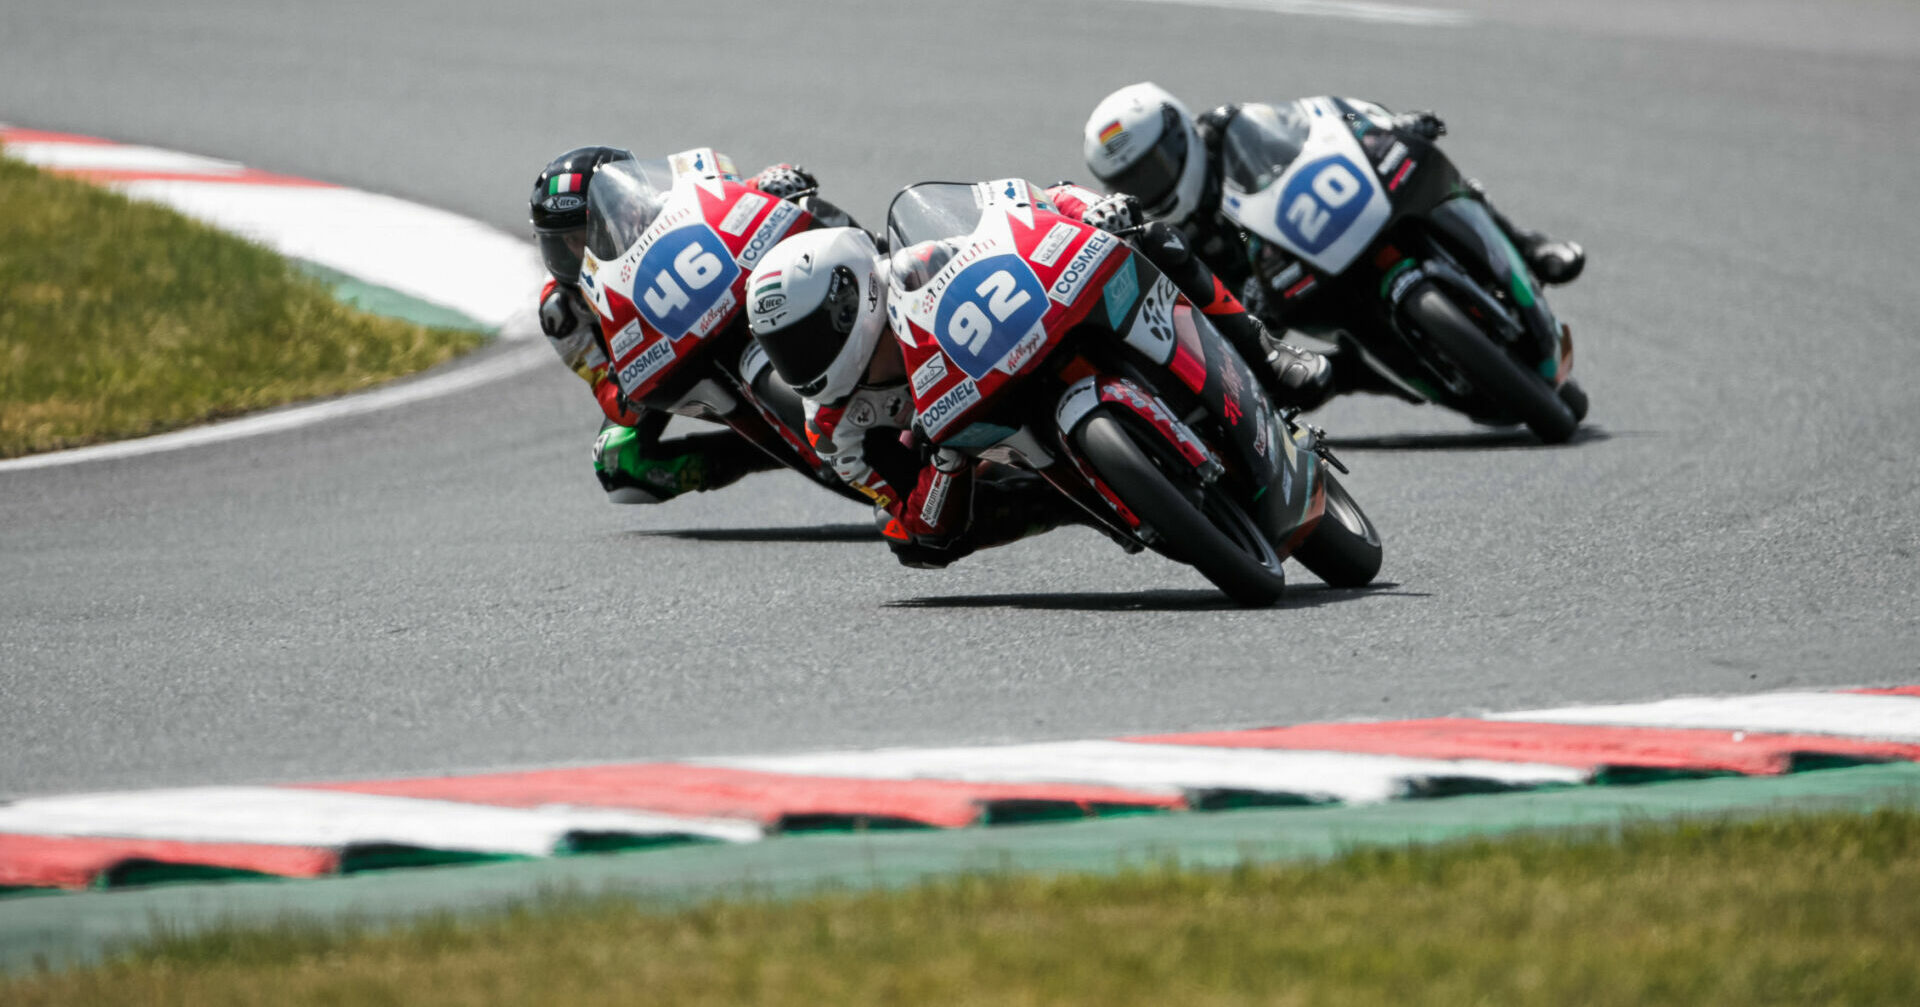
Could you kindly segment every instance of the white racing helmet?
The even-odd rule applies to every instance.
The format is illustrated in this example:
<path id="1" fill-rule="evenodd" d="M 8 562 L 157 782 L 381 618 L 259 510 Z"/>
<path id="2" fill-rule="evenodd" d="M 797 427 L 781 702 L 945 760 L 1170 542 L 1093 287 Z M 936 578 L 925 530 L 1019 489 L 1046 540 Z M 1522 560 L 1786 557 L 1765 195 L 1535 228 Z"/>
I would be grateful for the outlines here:
<path id="1" fill-rule="evenodd" d="M 886 328 L 885 291 L 878 274 L 878 251 L 871 237 L 860 228 L 844 227 L 807 231 L 778 243 L 753 270 L 747 286 L 749 329 L 771 361 L 781 379 L 807 399 L 832 403 L 852 393 L 864 373 Z"/>
<path id="2" fill-rule="evenodd" d="M 1105 97 L 1096 107 L 1084 127 L 1083 154 L 1089 170 L 1108 191 L 1136 196 L 1149 216 L 1179 224 L 1196 211 L 1205 189 L 1206 155 L 1189 111 L 1175 96 L 1154 83 L 1144 82 L 1126 86 Z"/>

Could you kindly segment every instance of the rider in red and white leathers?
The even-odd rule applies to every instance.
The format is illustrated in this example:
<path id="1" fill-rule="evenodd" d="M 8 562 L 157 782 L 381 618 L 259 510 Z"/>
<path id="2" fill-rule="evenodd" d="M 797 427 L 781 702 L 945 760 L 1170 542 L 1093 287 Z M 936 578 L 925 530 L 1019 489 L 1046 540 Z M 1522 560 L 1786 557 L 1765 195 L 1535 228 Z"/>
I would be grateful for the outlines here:
<path id="1" fill-rule="evenodd" d="M 672 415 L 628 403 L 612 378 L 595 316 L 577 288 L 588 227 L 586 195 L 600 165 L 633 158 L 629 151 L 608 147 L 582 147 L 557 156 L 538 176 L 530 200 L 531 219 L 550 276 L 539 294 L 539 320 L 551 346 L 566 366 L 586 381 L 605 418 L 594 444 L 593 461 L 596 476 L 614 503 L 659 503 L 689 491 L 707 491 L 730 485 L 749 473 L 781 467 L 773 457 L 726 429 L 663 440 L 661 436 Z M 804 169 L 785 163 L 772 165 L 744 182 L 750 187 L 782 199 L 795 199 L 817 188 L 816 180 Z M 847 222 L 837 209 L 815 198 L 807 207 L 827 224 Z"/>
<path id="2" fill-rule="evenodd" d="M 1033 473 L 974 460 L 956 451 L 931 445 L 918 433 L 903 355 L 888 325 L 885 304 L 889 276 L 929 279 L 953 251 L 942 243 L 925 243 L 884 256 L 865 232 L 849 228 L 811 232 L 783 241 L 756 267 L 748 287 L 751 330 L 783 379 L 805 397 L 809 441 L 840 477 L 885 511 L 884 534 L 899 561 L 913 567 L 942 567 L 979 549 L 1003 544 L 1080 519 L 1077 506 Z M 1200 263 L 1162 229 L 1158 235 L 1128 235 L 1237 345 L 1250 344 L 1254 359 L 1301 365 L 1299 357 L 1262 348 L 1260 328 Z M 1135 227 L 1130 201 L 1063 184 L 1047 192 L 1061 214 L 1116 231 Z M 1276 403 L 1289 406 L 1326 393 L 1311 383 L 1310 354 L 1306 365 L 1270 373 Z"/>

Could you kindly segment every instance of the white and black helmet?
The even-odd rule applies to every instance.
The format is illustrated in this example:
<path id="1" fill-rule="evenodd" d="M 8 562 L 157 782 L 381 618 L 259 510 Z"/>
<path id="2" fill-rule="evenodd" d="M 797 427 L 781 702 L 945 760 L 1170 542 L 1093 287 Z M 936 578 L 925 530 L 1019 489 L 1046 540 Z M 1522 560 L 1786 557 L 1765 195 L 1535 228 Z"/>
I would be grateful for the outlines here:
<path id="1" fill-rule="evenodd" d="M 1084 129 L 1083 155 L 1089 170 L 1108 191 L 1133 195 L 1152 218 L 1182 223 L 1196 211 L 1204 193 L 1207 157 L 1189 111 L 1177 98 L 1156 84 L 1144 82 L 1126 86 L 1105 97 L 1094 109 Z"/>
<path id="2" fill-rule="evenodd" d="M 807 399 L 832 403 L 852 393 L 864 373 L 886 328 L 885 291 L 878 275 L 878 251 L 871 237 L 860 228 L 845 227 L 811 230 L 782 241 L 757 265 L 747 283 L 750 332 L 766 352 L 781 379 Z"/>

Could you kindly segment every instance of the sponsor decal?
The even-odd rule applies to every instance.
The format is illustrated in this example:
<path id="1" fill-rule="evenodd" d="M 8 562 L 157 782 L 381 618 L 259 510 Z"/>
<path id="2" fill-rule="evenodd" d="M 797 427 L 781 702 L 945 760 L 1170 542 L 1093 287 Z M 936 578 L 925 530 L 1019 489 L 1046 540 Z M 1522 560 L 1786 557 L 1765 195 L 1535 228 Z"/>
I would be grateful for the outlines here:
<path id="1" fill-rule="evenodd" d="M 802 211 L 790 203 L 779 200 L 737 258 L 740 266 L 749 269 L 776 244 Z"/>
<path id="2" fill-rule="evenodd" d="M 1157 362 L 1164 363 L 1171 357 L 1175 338 L 1171 311 L 1177 292 L 1172 282 L 1162 274 L 1148 290 L 1140 310 L 1126 336 L 1126 341 Z"/>
<path id="3" fill-rule="evenodd" d="M 1046 341 L 1047 334 L 1044 324 L 1036 323 L 1033 329 L 1007 352 L 996 368 L 1010 375 L 1017 373 L 1039 351 Z"/>
<path id="4" fill-rule="evenodd" d="M 645 337 L 639 321 L 636 319 L 631 321 L 614 336 L 611 345 L 614 359 L 619 359 L 624 357 L 643 341 Z"/>
<path id="5" fill-rule="evenodd" d="M 1394 175 L 1387 187 L 1389 192 L 1396 191 L 1417 166 L 1416 160 L 1408 159 Z"/>
<path id="6" fill-rule="evenodd" d="M 931 404 L 920 414 L 920 421 L 929 436 L 934 436 L 951 424 L 956 417 L 980 401 L 981 397 L 977 385 L 971 380 L 962 380 L 959 384 Z"/>
<path id="7" fill-rule="evenodd" d="M 670 340 L 661 339 L 619 370 L 617 380 L 623 394 L 630 396 L 636 394 L 638 388 L 676 358 L 676 353 Z"/>
<path id="8" fill-rule="evenodd" d="M 729 288 L 724 293 L 719 302 L 706 312 L 691 330 L 691 334 L 698 338 L 703 338 L 731 317 L 737 305 L 737 300 Z"/>
<path id="9" fill-rule="evenodd" d="M 1118 242 L 1117 238 L 1103 232 L 1094 232 L 1071 259 L 1063 272 L 1048 291 L 1049 296 L 1065 305 L 1073 303 L 1088 280 Z"/>
<path id="10" fill-rule="evenodd" d="M 1284 289 L 1297 281 L 1304 272 L 1303 266 L 1296 260 L 1269 281 L 1270 288 L 1277 291 Z"/>
<path id="11" fill-rule="evenodd" d="M 871 401 L 865 398 L 856 398 L 849 406 L 844 418 L 845 422 L 853 426 L 862 428 L 871 427 L 877 419 L 876 409 Z"/>
<path id="12" fill-rule="evenodd" d="M 1394 170 L 1406 157 L 1409 149 L 1403 143 L 1396 141 L 1389 150 L 1385 157 L 1379 162 L 1378 171 L 1384 177 L 1391 175 Z"/>
<path id="13" fill-rule="evenodd" d="M 913 393 L 916 399 L 925 397 L 948 375 L 949 371 L 943 354 L 935 353 L 919 366 L 913 373 L 911 381 Z"/>
<path id="14" fill-rule="evenodd" d="M 1283 293 L 1286 298 L 1291 299 L 1302 295 L 1314 288 L 1317 282 L 1313 276 L 1308 276 Z"/>
<path id="15" fill-rule="evenodd" d="M 1261 458 L 1268 458 L 1271 440 L 1270 433 L 1270 425 L 1271 419 L 1265 406 L 1256 404 L 1255 437 L 1252 447 Z"/>
<path id="16" fill-rule="evenodd" d="M 746 192 L 741 195 L 734 206 L 723 219 L 720 226 L 722 232 L 735 236 L 741 235 L 755 216 L 771 201 L 771 197 L 756 192 Z"/>
<path id="17" fill-rule="evenodd" d="M 949 492 L 952 481 L 951 477 L 943 472 L 937 472 L 930 483 L 920 516 L 922 523 L 938 528 L 940 516 Z"/>
<path id="18" fill-rule="evenodd" d="M 1137 271 L 1134 261 L 1129 256 L 1110 278 L 1103 291 L 1110 328 L 1118 329 L 1119 325 L 1138 298 L 1139 290 Z"/>
<path id="19" fill-rule="evenodd" d="M 579 209 L 585 206 L 585 199 L 579 195 L 571 194 L 548 196 L 542 203 L 544 210 L 553 213 L 566 212 Z"/>
<path id="20" fill-rule="evenodd" d="M 1054 265 L 1062 252 L 1079 230 L 1070 224 L 1062 222 L 1054 225 L 1038 244 L 1030 259 L 1041 266 L 1050 267 Z"/>

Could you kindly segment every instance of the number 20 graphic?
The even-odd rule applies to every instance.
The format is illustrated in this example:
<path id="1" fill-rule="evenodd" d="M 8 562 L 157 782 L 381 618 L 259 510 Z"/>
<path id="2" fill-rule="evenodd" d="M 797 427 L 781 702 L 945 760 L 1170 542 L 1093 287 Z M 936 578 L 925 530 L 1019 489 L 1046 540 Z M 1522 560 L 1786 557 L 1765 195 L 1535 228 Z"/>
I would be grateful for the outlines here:
<path id="1" fill-rule="evenodd" d="M 1323 166 L 1311 183 L 1311 192 L 1300 192 L 1286 208 L 1284 216 L 1286 221 L 1294 226 L 1307 245 L 1315 244 L 1333 217 L 1333 212 L 1344 206 L 1365 190 L 1364 184 L 1343 164 L 1336 161 Z"/>
<path id="2" fill-rule="evenodd" d="M 968 300 L 957 307 L 947 326 L 947 337 L 954 342 L 966 346 L 969 352 L 976 354 L 983 352 L 994 331 L 994 321 L 1005 322 L 1032 299 L 1029 293 L 1018 289 L 1018 284 L 1008 270 L 1002 269 L 992 274 L 975 288 L 975 294 L 987 297 L 987 306 L 984 312 L 979 301 Z M 993 321 L 988 320 L 987 311 L 993 314 Z"/>

